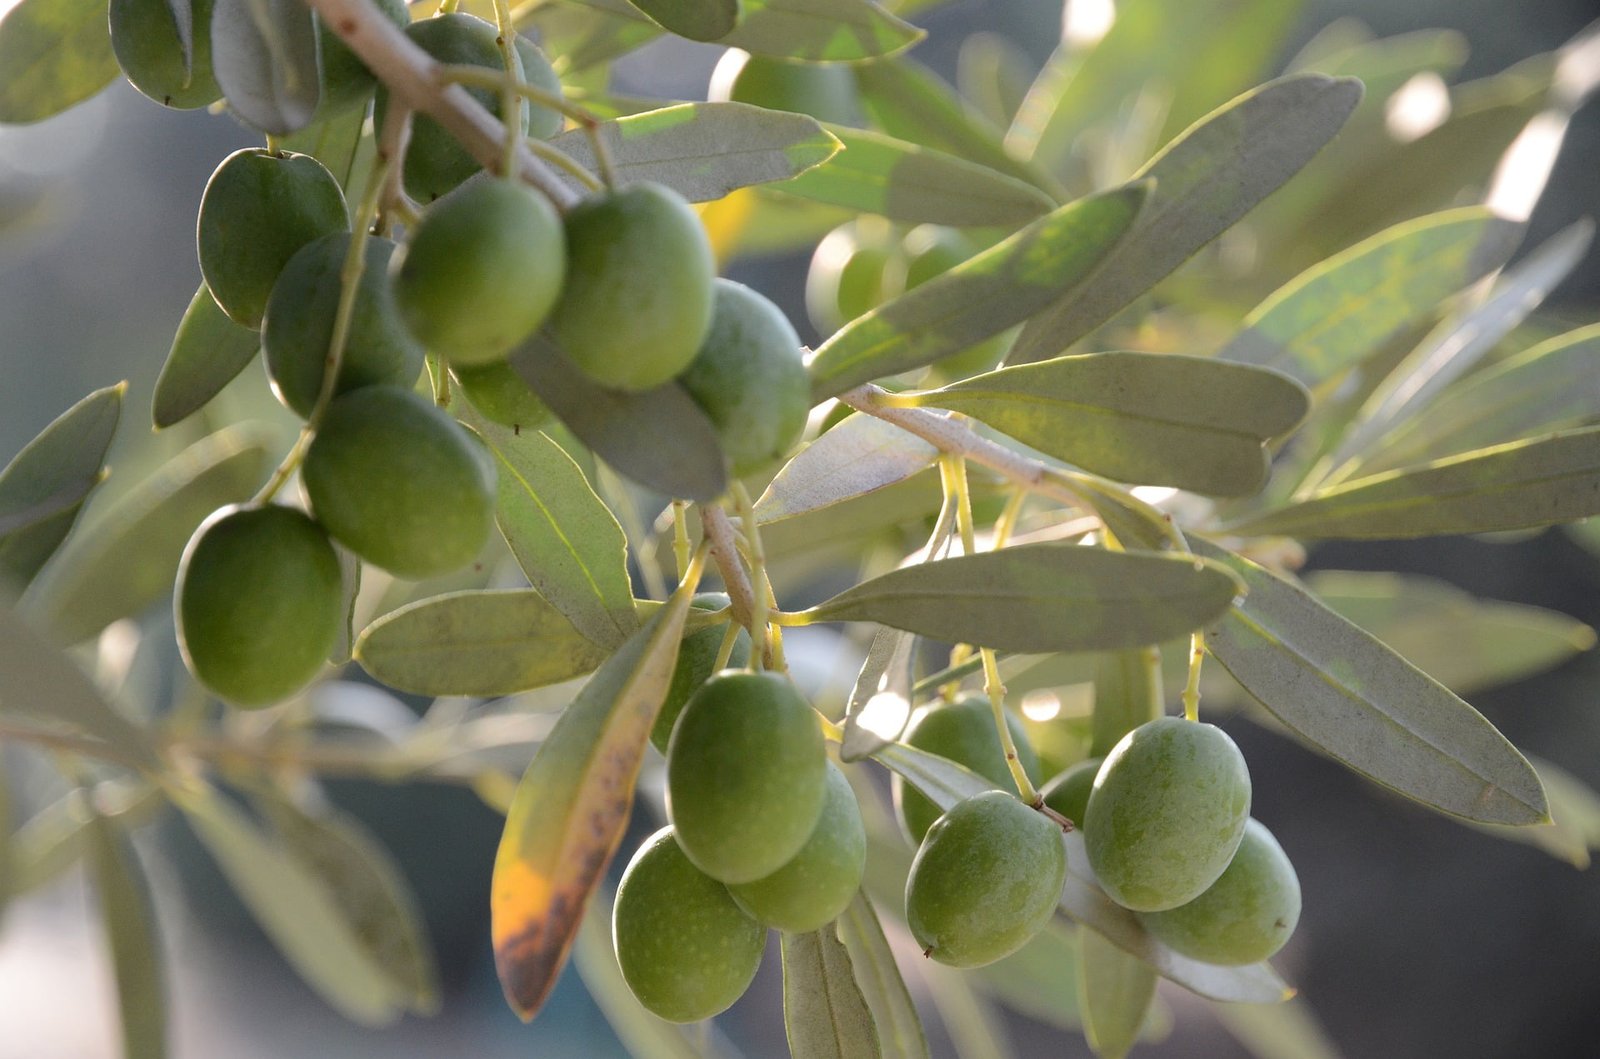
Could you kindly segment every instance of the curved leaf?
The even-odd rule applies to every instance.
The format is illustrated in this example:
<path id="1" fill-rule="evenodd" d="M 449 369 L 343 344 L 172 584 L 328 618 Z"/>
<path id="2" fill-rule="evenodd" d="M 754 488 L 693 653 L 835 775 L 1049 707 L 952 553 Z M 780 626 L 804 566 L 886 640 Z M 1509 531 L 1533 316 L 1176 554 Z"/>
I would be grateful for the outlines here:
<path id="1" fill-rule="evenodd" d="M 680 36 L 699 41 L 713 41 L 731 32 L 740 19 L 740 0 L 627 0 L 631 4 L 661 27 Z"/>
<path id="2" fill-rule="evenodd" d="M 853 61 L 897 55 L 926 37 L 925 32 L 895 16 L 874 0 L 743 0 L 744 14 L 738 25 L 720 41 L 759 55 L 808 61 Z"/>
<path id="3" fill-rule="evenodd" d="M 1080 964 L 1079 986 L 1085 1036 L 1095 1054 L 1103 1059 L 1123 1059 L 1138 1040 L 1155 995 L 1157 975 L 1152 967 L 1092 930 L 1080 934 L 1079 954 Z"/>
<path id="4" fill-rule="evenodd" d="M 877 916 L 866 894 L 859 891 L 851 904 L 835 923 L 838 937 L 848 951 L 856 983 L 871 1013 L 883 1057 L 887 1059 L 928 1059 L 929 1049 L 921 1022 Z"/>
<path id="5" fill-rule="evenodd" d="M 319 45 L 314 13 L 302 0 L 216 0 L 211 21 L 212 59 L 216 77 L 228 104 L 244 121 L 271 135 L 287 135 L 309 125 L 317 108 L 321 91 L 318 54 Z"/>
<path id="6" fill-rule="evenodd" d="M 219 307 L 203 282 L 177 327 L 172 346 L 155 385 L 152 409 L 154 425 L 158 430 L 174 425 L 200 409 L 225 388 L 254 358 L 260 346 L 260 334 L 230 319 Z"/>
<path id="7" fill-rule="evenodd" d="M 114 824 L 96 814 L 88 825 L 88 864 L 97 894 L 110 951 L 118 1001 L 123 1059 L 162 1059 L 166 1054 L 166 989 L 161 947 L 156 936 L 150 887 L 136 855 Z"/>
<path id="8" fill-rule="evenodd" d="M 98 93 L 121 73 L 110 43 L 106 0 L 22 0 L 0 17 L 0 123 L 32 123 L 48 118 Z"/>
<path id="9" fill-rule="evenodd" d="M 857 982 L 849 951 L 839 938 L 833 924 L 806 934 L 781 933 L 785 1030 L 791 1054 L 816 1059 L 879 1059 L 883 1055 L 872 1013 Z"/>
<path id="10" fill-rule="evenodd" d="M 755 504 L 756 519 L 765 524 L 818 510 L 902 481 L 932 465 L 939 453 L 932 445 L 898 427 L 875 417 L 857 413 L 850 415 L 809 444 L 784 465 Z"/>

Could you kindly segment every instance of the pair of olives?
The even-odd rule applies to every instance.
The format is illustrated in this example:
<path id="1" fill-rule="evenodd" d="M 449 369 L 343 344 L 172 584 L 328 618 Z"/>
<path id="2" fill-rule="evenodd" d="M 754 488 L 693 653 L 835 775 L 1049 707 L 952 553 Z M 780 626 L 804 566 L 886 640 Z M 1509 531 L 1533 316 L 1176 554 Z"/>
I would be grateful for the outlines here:
<path id="1" fill-rule="evenodd" d="M 712 676 L 683 703 L 667 746 L 668 809 L 672 824 L 644 844 L 628 866 L 618 890 L 613 923 L 614 943 L 624 978 L 643 1005 L 661 1017 L 680 1022 L 707 1018 L 727 1008 L 747 989 L 759 962 L 768 926 L 797 934 L 822 928 L 843 912 L 858 891 L 865 864 L 866 840 L 859 805 L 843 773 L 826 758 L 819 726 L 810 706 L 785 676 L 730 670 Z"/>

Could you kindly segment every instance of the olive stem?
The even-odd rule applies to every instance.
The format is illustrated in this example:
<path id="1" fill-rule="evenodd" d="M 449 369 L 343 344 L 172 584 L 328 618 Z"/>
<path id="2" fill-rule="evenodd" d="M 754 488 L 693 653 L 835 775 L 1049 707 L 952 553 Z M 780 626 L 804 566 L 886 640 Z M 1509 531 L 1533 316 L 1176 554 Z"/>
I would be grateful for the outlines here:
<path id="1" fill-rule="evenodd" d="M 1191 646 L 1187 681 L 1182 695 L 1185 717 L 1191 721 L 1199 721 L 1200 681 L 1204 658 L 1207 653 L 1202 632 L 1196 631 L 1191 636 Z"/>
<path id="2" fill-rule="evenodd" d="M 550 144 L 531 138 L 526 140 L 527 147 L 534 153 L 562 170 L 584 185 L 590 191 L 603 190 L 606 185 L 569 155 Z"/>
<path id="3" fill-rule="evenodd" d="M 748 576 L 738 556 L 734 529 L 725 511 L 718 505 L 701 505 L 700 510 L 704 538 L 709 544 L 712 559 L 716 564 L 728 593 L 734 618 L 740 625 L 750 629 L 754 608 L 753 593 Z"/>
<path id="4" fill-rule="evenodd" d="M 433 393 L 435 404 L 442 408 L 448 407 L 450 400 L 450 385 L 445 364 L 443 358 L 436 354 L 430 352 L 426 358 L 430 382 Z"/>
<path id="5" fill-rule="evenodd" d="M 686 515 L 687 501 L 675 499 L 670 502 L 673 519 L 673 545 L 677 574 L 680 581 L 689 560 L 690 550 Z"/>
<path id="6" fill-rule="evenodd" d="M 521 65 L 516 53 L 516 30 L 507 0 L 493 0 L 494 11 L 505 74 L 501 88 L 501 113 L 506 118 L 506 128 L 500 173 L 508 177 L 515 173 L 516 160 L 520 144 L 526 105 L 518 91 L 522 82 Z"/>
<path id="7" fill-rule="evenodd" d="M 776 609 L 776 598 L 767 573 L 765 555 L 752 499 L 743 482 L 735 479 L 730 489 L 741 524 L 741 531 L 749 552 L 749 568 L 753 580 L 754 606 L 752 616 L 752 637 L 758 637 L 761 649 L 759 653 L 763 664 L 770 664 L 781 671 L 786 669 L 783 657 L 781 637 L 769 624 L 769 614 Z"/>
<path id="8" fill-rule="evenodd" d="M 739 633 L 743 630 L 743 626 L 730 621 L 719 646 L 719 650 L 713 665 L 712 673 L 720 672 L 729 666 Z"/>

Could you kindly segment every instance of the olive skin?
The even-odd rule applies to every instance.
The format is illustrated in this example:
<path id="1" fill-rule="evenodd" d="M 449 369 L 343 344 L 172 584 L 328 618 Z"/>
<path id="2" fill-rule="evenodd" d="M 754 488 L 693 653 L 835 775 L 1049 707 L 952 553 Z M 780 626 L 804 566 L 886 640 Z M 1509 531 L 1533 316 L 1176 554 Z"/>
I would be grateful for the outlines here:
<path id="1" fill-rule="evenodd" d="M 1040 791 L 1047 806 L 1072 822 L 1075 828 L 1082 830 L 1088 800 L 1103 758 L 1090 758 L 1075 764 L 1050 780 Z"/>
<path id="2" fill-rule="evenodd" d="M 753 55 L 738 49 L 729 49 L 721 58 L 712 74 L 708 95 L 708 100 L 741 102 L 774 110 L 805 114 L 822 121 L 848 125 L 859 122 L 856 80 L 847 66 L 789 62 Z"/>
<path id="3" fill-rule="evenodd" d="M 143 95 L 172 109 L 194 109 L 208 106 L 223 97 L 212 68 L 210 27 L 214 0 L 194 0 L 192 14 L 192 52 L 189 70 L 185 70 L 182 43 L 167 0 L 111 0 L 109 7 L 110 37 L 116 60 L 131 84 Z"/>
<path id="4" fill-rule="evenodd" d="M 340 37 L 327 26 L 319 14 L 316 18 L 320 54 L 321 92 L 315 121 L 320 121 L 367 101 L 373 93 L 377 82 L 372 73 Z M 411 22 L 405 0 L 376 0 L 379 9 L 394 25 L 404 28 Z"/>
<path id="5" fill-rule="evenodd" d="M 1140 914 L 1140 919 L 1149 932 L 1177 952 L 1205 962 L 1224 965 L 1244 965 L 1268 959 L 1282 948 L 1296 928 L 1301 909 L 1301 893 L 1298 878 L 1286 854 L 1267 828 L 1251 818 L 1234 857 L 1219 879 L 1196 899 L 1170 910 Z"/>
<path id="6" fill-rule="evenodd" d="M 724 886 L 694 866 L 682 851 L 670 826 L 649 837 L 631 859 L 620 881 L 613 910 L 613 942 L 621 973 L 639 1003 L 655 1015 L 670 1022 L 689 1023 L 712 1017 L 732 1005 L 748 989 L 758 967 L 766 939 L 766 928 L 740 908 Z"/>
<path id="7" fill-rule="evenodd" d="M 689 697 L 712 676 L 726 631 L 726 624 L 697 629 L 682 640 L 668 693 L 658 714 L 650 736 L 652 743 L 663 755 L 667 752 L 673 728 Z M 744 667 L 749 662 L 750 642 L 748 631 L 742 629 L 737 633 L 727 666 L 735 669 Z M 729 597 L 722 593 L 701 593 L 694 597 L 690 605 L 697 609 L 711 611 L 719 610 L 729 605 Z"/>
<path id="8" fill-rule="evenodd" d="M 176 581 L 175 612 L 179 645 L 188 668 L 209 689 L 235 706 L 258 707 L 279 703 L 304 687 L 318 674 L 337 642 L 342 619 L 340 561 L 325 531 L 302 512 L 282 506 L 251 507 L 231 506 L 215 512 L 196 530 L 183 555 Z"/>
<path id="9" fill-rule="evenodd" d="M 551 418 L 552 412 L 508 363 L 501 361 L 478 367 L 453 367 L 451 373 L 462 392 L 475 409 L 492 422 L 516 429 L 537 429 Z"/>
<path id="10" fill-rule="evenodd" d="M 526 37 L 517 36 L 516 49 L 523 68 L 523 79 L 526 84 L 543 90 L 553 96 L 562 96 L 562 85 L 550 62 L 541 49 Z M 556 110 L 526 102 L 524 123 L 527 134 L 537 139 L 548 139 L 561 131 L 564 125 L 564 116 Z"/>
<path id="11" fill-rule="evenodd" d="M 729 671 L 715 675 L 691 696 L 674 727 L 667 754 L 668 811 L 685 854 L 700 869 L 724 884 L 747 883 L 766 877 L 788 863 L 807 842 L 822 811 L 827 788 L 827 762 L 820 728 L 811 707 L 787 678 L 768 672 Z"/>
<path id="12" fill-rule="evenodd" d="M 830 762 L 827 773 L 827 791 L 823 810 L 806 843 L 790 861 L 769 876 L 749 883 L 730 885 L 729 891 L 740 905 L 763 924 L 788 932 L 803 933 L 816 930 L 833 921 L 847 908 L 860 887 L 866 861 L 866 837 L 858 801 L 843 773 Z"/>
<path id="13" fill-rule="evenodd" d="M 285 406 L 304 418 L 310 416 L 320 394 L 342 290 L 341 276 L 351 236 L 340 232 L 315 241 L 300 249 L 285 267 L 269 298 L 262 328 L 263 357 L 274 392 Z M 395 243 L 369 235 L 364 250 L 364 268 L 357 289 L 351 323 L 342 354 L 335 392 L 338 396 L 366 386 L 389 385 L 410 387 L 416 380 L 424 364 L 424 350 L 397 316 L 386 274 Z"/>
<path id="14" fill-rule="evenodd" d="M 807 274 L 805 297 L 808 317 L 819 332 L 829 334 L 881 304 L 899 292 L 898 275 L 899 249 L 886 222 L 878 218 L 863 218 L 837 227 L 820 241 L 812 257 Z"/>
<path id="15" fill-rule="evenodd" d="M 333 400 L 306 454 L 301 477 L 314 514 L 331 535 L 362 558 L 401 577 L 419 579 L 448 573 L 471 562 L 483 547 L 494 524 L 495 470 L 485 447 L 432 402 L 408 390 L 390 386 L 370 386 Z"/>
<path id="16" fill-rule="evenodd" d="M 809 381 L 804 366 L 798 334 L 779 308 L 762 295 L 741 284 L 720 278 L 715 281 L 713 314 L 710 329 L 694 360 L 680 377 L 680 383 L 711 420 L 735 475 L 744 476 L 783 458 L 804 430 L 811 402 Z"/>
<path id="17" fill-rule="evenodd" d="M 394 300 L 406 324 L 424 347 L 458 364 L 478 367 L 502 359 L 541 325 L 560 296 L 566 268 L 565 237 L 560 219 L 546 197 L 523 185 L 498 178 L 465 185 L 427 208 L 403 251 L 395 256 L 391 266 Z"/>
<path id="18" fill-rule="evenodd" d="M 951 966 L 967 968 L 987 965 L 1021 948 L 1051 920 L 1065 881 L 1066 857 L 1059 827 L 1006 792 L 988 791 L 957 804 L 933 824 L 913 860 L 906 888 L 907 924 L 929 957 Z"/>
<path id="19" fill-rule="evenodd" d="M 1247 765 L 1231 738 L 1214 726 L 1165 716 L 1143 724 L 1123 737 L 1104 760 L 1087 804 L 1083 829 L 1089 862 L 1107 895 L 1123 906 L 1142 913 L 1170 909 L 1194 900 L 1217 880 L 1231 861 L 1245 830 L 1252 796 Z"/>
<path id="20" fill-rule="evenodd" d="M 986 696 L 967 695 L 950 704 L 938 706 L 914 718 L 903 739 L 910 745 L 952 760 L 1005 789 L 1012 789 L 1012 777 L 996 730 L 991 703 Z M 936 805 L 896 775 L 891 782 L 897 815 L 907 836 L 913 844 L 919 843 L 940 813 Z M 1039 759 L 1020 722 L 1007 711 L 1007 722 L 1020 762 L 1031 781 L 1039 782 Z"/>
<path id="21" fill-rule="evenodd" d="M 197 251 L 201 272 L 218 305 L 235 321 L 254 330 L 260 328 L 272 288 L 288 262 L 305 246 L 322 237 L 350 230 L 346 201 L 338 181 L 317 159 L 303 154 L 276 154 L 260 149 L 244 149 L 227 156 L 208 181 L 201 203 L 197 228 Z"/>
<path id="22" fill-rule="evenodd" d="M 565 216 L 568 256 L 566 288 L 548 323 L 549 332 L 573 364 L 601 386 L 638 392 L 664 384 L 685 370 L 696 357 L 711 324 L 715 265 L 709 241 L 693 209 L 675 192 L 656 184 L 643 183 L 596 195 L 578 204 Z"/>

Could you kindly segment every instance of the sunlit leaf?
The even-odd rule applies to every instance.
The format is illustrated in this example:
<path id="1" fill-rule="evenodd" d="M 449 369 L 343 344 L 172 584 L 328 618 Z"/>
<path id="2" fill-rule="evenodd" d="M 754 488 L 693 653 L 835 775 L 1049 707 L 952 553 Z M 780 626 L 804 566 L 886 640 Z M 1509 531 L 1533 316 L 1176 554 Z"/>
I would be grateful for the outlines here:
<path id="1" fill-rule="evenodd" d="M 902 481 L 932 465 L 938 451 L 929 443 L 884 420 L 858 413 L 852 414 L 813 441 L 785 464 L 755 504 L 756 516 L 761 523 L 771 523 L 824 508 Z"/>
<path id="2" fill-rule="evenodd" d="M 1279 1004 L 1216 1004 L 1211 1007 L 1212 1013 L 1229 1033 L 1258 1059 L 1340 1059 L 1340 1052 L 1307 1003 L 1298 998 Z"/>
<path id="3" fill-rule="evenodd" d="M 882 626 L 874 635 L 847 703 L 839 757 L 847 763 L 868 756 L 886 743 L 899 738 L 910 718 L 912 703 L 911 665 L 914 659 L 915 637 L 901 630 Z"/>
<path id="4" fill-rule="evenodd" d="M 182 421 L 205 405 L 235 378 L 255 356 L 260 346 L 260 335 L 229 318 L 216 303 L 203 282 L 179 324 L 169 353 L 156 382 L 152 412 L 157 430 Z"/>
<path id="5" fill-rule="evenodd" d="M 0 17 L 0 123 L 27 123 L 41 121 L 95 95 L 121 72 L 110 43 L 106 0 L 22 0 Z"/>
<path id="6" fill-rule="evenodd" d="M 1090 929 L 1081 933 L 1079 944 L 1080 970 L 1079 974 L 1080 1004 L 1087 1041 L 1100 1059 L 1123 1059 L 1137 1041 L 1154 997 L 1157 978 L 1155 969 Z"/>
<path id="7" fill-rule="evenodd" d="M 848 61 L 879 58 L 898 54 L 924 38 L 925 32 L 890 13 L 882 4 L 866 0 L 743 0 L 744 15 L 735 29 L 721 39 L 721 43 L 760 55 L 811 61 Z"/>
<path id="8" fill-rule="evenodd" d="M 1488 823 L 1535 824 L 1547 818 L 1547 803 L 1536 773 L 1515 747 L 1476 710 L 1372 636 L 1333 612 L 1296 585 L 1245 559 L 1199 541 L 1191 541 L 1196 551 L 1229 565 L 1249 585 L 1249 596 L 1206 632 L 1206 646 L 1238 682 L 1291 730 L 1365 776 L 1442 812 Z"/>
<path id="9" fill-rule="evenodd" d="M 927 365 L 1003 332 L 1087 281 L 1133 225 L 1149 191 L 1147 185 L 1132 185 L 1065 205 L 982 253 L 847 324 L 818 349 L 810 365 L 814 398 L 827 398 L 874 379 Z"/>
<path id="10" fill-rule="evenodd" d="M 1600 794 L 1578 777 L 1548 761 L 1530 756 L 1548 797 L 1551 821 L 1543 825 L 1527 827 L 1472 823 L 1476 829 L 1503 839 L 1534 846 L 1580 870 L 1590 867 L 1592 851 L 1600 850 Z"/>
<path id="11" fill-rule="evenodd" d="M 5 889 L 0 891 L 0 903 L 7 896 L 15 897 L 34 891 L 56 880 L 85 854 L 90 822 L 96 818 L 115 820 L 126 831 L 148 822 L 163 802 L 153 788 L 141 781 L 129 782 L 110 780 L 98 784 L 92 791 L 77 787 L 28 818 L 11 838 L 11 873 Z"/>
<path id="12" fill-rule="evenodd" d="M 882 1056 L 873 1016 L 856 981 L 850 952 L 842 942 L 832 924 L 807 934 L 781 934 L 785 1028 L 791 1054 L 821 1059 L 878 1059 Z"/>
<path id="13" fill-rule="evenodd" d="M 491 930 L 500 982 L 513 1009 L 526 1019 L 538 1012 L 559 976 L 590 897 L 601 880 L 626 828 L 633 790 L 651 728 L 670 684 L 690 598 L 682 589 L 596 671 L 539 748 L 518 786 L 496 857 L 491 896 Z"/>
<path id="14" fill-rule="evenodd" d="M 136 855 L 113 823 L 95 815 L 88 826 L 88 863 L 108 941 L 118 1000 L 123 1059 L 160 1059 L 167 1054 L 166 987 L 161 948 L 156 934 L 150 887 Z"/>
<path id="15" fill-rule="evenodd" d="M 873 907 L 864 892 L 858 894 L 836 923 L 838 938 L 848 952 L 856 983 L 870 1011 L 884 1059 L 928 1059 L 928 1046 L 921 1022 Z"/>
<path id="16" fill-rule="evenodd" d="M 711 41 L 723 36 L 733 29 L 740 17 L 740 0 L 627 0 L 663 28 L 678 35 L 694 40 Z"/>
<path id="17" fill-rule="evenodd" d="M 217 79 L 227 103 L 244 121 L 271 135 L 284 135 L 308 126 L 317 108 L 321 94 L 317 31 L 313 10 L 299 0 L 216 0 L 211 20 L 212 60 Z"/>

